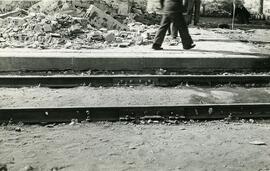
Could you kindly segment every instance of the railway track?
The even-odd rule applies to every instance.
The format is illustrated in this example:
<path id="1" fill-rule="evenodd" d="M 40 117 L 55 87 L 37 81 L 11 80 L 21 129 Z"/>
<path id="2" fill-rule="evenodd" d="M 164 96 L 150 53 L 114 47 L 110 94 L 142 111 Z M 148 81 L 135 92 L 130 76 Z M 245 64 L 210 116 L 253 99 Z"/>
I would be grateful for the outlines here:
<path id="1" fill-rule="evenodd" d="M 77 107 L 40 108 L 0 108 L 0 123 L 13 121 L 15 122 L 34 123 L 69 122 L 73 119 L 92 121 L 124 121 L 155 120 L 165 122 L 173 122 L 181 120 L 185 120 L 194 119 L 198 120 L 203 119 L 214 119 L 235 118 L 254 118 L 258 119 L 263 118 L 270 118 L 270 103 L 256 103 L 252 104 L 248 103 L 239 103 L 235 104 L 187 104 L 175 106 L 103 106 L 99 107 L 95 106 Z M 0 87 L 28 87 L 37 86 L 55 88 L 70 88 L 84 85 L 93 86 L 141 85 L 170 86 L 176 86 L 182 84 L 191 84 L 203 86 L 213 86 L 223 84 L 235 84 L 244 85 L 248 84 L 255 85 L 269 85 L 270 80 L 270 76 L 266 75 L 94 75 L 92 76 L 0 76 Z"/>
<path id="2" fill-rule="evenodd" d="M 262 103 L 258 104 L 194 104 L 175 106 L 134 106 L 100 107 L 70 107 L 48 108 L 0 108 L 0 122 L 15 122 L 34 123 L 69 122 L 73 119 L 78 119 L 79 122 L 85 120 L 88 121 L 133 121 L 146 120 L 170 122 L 193 119 L 199 120 L 204 119 L 215 119 L 234 118 L 238 119 L 243 118 L 253 118 L 257 119 L 266 118 L 270 118 L 270 103 Z"/>
<path id="3" fill-rule="evenodd" d="M 270 75 L 95 75 L 91 76 L 0 76 L 0 87 L 28 87 L 35 86 L 55 88 L 70 88 L 80 86 L 91 86 L 95 87 L 104 86 L 134 85 L 144 85 L 167 86 L 174 86 L 186 84 L 205 86 L 211 86 L 229 84 L 246 85 L 250 85 L 254 86 L 259 85 L 265 85 L 270 83 Z"/>

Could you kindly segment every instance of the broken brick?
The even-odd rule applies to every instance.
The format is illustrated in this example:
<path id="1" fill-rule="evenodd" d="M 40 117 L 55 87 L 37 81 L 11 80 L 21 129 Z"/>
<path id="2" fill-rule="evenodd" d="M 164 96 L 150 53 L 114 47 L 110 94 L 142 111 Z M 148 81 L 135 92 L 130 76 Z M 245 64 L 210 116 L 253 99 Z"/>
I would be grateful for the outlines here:
<path id="1" fill-rule="evenodd" d="M 52 28 L 50 24 L 44 24 L 43 27 L 44 31 L 47 32 L 52 32 Z"/>
<path id="2" fill-rule="evenodd" d="M 106 42 L 107 41 L 109 43 L 113 42 L 114 40 L 115 42 L 115 34 L 111 32 L 107 33 L 104 37 Z"/>
<path id="3" fill-rule="evenodd" d="M 90 5 L 89 10 L 88 8 L 87 12 L 85 16 L 89 19 L 89 22 L 97 28 L 101 28 L 104 27 L 108 29 L 119 30 L 128 30 L 128 28 L 127 26 L 122 24 L 118 21 L 95 6 L 94 5 Z"/>

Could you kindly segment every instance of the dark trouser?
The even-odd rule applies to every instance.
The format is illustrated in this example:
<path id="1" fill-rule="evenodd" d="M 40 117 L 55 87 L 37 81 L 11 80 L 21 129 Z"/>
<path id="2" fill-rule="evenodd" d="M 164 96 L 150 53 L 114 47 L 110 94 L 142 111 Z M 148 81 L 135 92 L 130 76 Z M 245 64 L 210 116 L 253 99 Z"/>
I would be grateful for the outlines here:
<path id="1" fill-rule="evenodd" d="M 161 46 L 163 42 L 167 31 L 170 27 L 171 23 L 173 23 L 175 27 L 179 32 L 183 46 L 184 47 L 189 47 L 193 42 L 193 41 L 189 33 L 188 28 L 186 24 L 186 22 L 182 14 L 183 13 L 178 12 L 177 13 L 165 14 L 163 15 L 160 26 L 158 30 L 154 39 L 154 44 L 159 45 Z"/>
<path id="2" fill-rule="evenodd" d="M 186 20 L 188 25 L 192 23 L 193 15 L 194 17 L 194 25 L 197 25 L 199 23 L 200 15 L 201 0 L 189 0 L 186 6 L 187 6 L 187 11 Z"/>
<path id="3" fill-rule="evenodd" d="M 176 23 L 171 23 L 171 33 L 172 31 L 171 35 L 173 39 L 176 39 L 178 36 L 178 30 L 176 25 L 174 24 Z"/>
<path id="4" fill-rule="evenodd" d="M 194 9 L 195 7 L 194 12 L 194 25 L 197 25 L 199 23 L 200 15 L 201 0 L 196 0 L 195 2 Z"/>
<path id="5" fill-rule="evenodd" d="M 178 37 L 178 31 L 174 23 L 171 23 L 171 25 L 169 29 L 168 30 L 168 35 L 171 35 L 172 38 L 175 39 Z"/>

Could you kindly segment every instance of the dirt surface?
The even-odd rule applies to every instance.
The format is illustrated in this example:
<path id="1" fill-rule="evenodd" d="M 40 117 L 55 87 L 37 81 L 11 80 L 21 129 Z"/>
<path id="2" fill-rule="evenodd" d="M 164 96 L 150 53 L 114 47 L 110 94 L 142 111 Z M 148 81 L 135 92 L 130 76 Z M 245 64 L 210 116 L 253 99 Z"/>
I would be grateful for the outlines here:
<path id="1" fill-rule="evenodd" d="M 176 126 L 160 125 L 137 125 L 121 123 L 89 123 L 83 124 L 50 126 L 46 127 L 34 125 L 32 126 L 4 126 L 0 127 L 0 163 L 7 164 L 7 168 L 11 171 L 25 170 L 31 166 L 36 170 L 65 170 L 69 171 L 106 170 L 120 171 L 129 170 L 172 170 L 225 171 L 270 171 L 270 151 L 269 147 L 270 141 L 270 129 L 269 124 L 231 123 L 226 123 L 218 121 L 213 122 L 180 124 Z M 254 145 L 250 143 L 254 141 L 262 141 L 267 145 Z M 20 127 L 21 132 L 17 131 Z"/>
<path id="2" fill-rule="evenodd" d="M 9 171 L 29 171 L 32 166 L 37 171 L 50 170 L 85 171 L 108 170 L 112 171 L 137 170 L 153 170 L 157 171 L 170 170 L 235 171 L 270 171 L 270 128 L 269 123 L 230 123 L 218 121 L 197 123 L 190 123 L 173 126 L 159 124 L 145 125 L 138 125 L 122 123 L 88 123 L 39 126 L 35 125 L 28 125 L 24 126 L 18 125 L 0 126 L 0 164 L 6 164 Z M 123 87 L 105 88 L 81 87 L 70 89 L 52 89 L 35 87 L 31 88 L 0 88 L 0 108 L 13 107 L 49 107 L 72 106 L 101 106 L 124 105 L 163 105 L 218 103 L 269 103 L 270 87 L 254 88 L 226 87 L 212 88 L 201 88 L 189 86 L 181 86 L 173 88 L 165 88 L 138 86 L 140 87 Z M 270 55 L 269 40 L 269 30 L 247 30 L 205 29 L 191 28 L 190 31 L 197 45 L 196 49 L 188 52 L 176 51 L 177 55 L 187 53 L 194 55 L 201 54 L 206 56 L 214 53 L 215 57 L 219 54 L 223 56 L 226 54 L 241 55 L 249 53 Z M 171 50 L 162 53 L 172 54 L 174 49 L 179 49 L 182 45 L 169 47 L 170 37 L 166 37 L 164 48 Z M 151 44 L 147 46 L 135 46 L 134 49 L 139 50 L 144 48 L 151 49 Z M 254 145 L 249 142 L 262 141 L 267 145 Z M 228 39 L 246 41 L 248 42 L 233 42 Z M 133 48 L 126 48 L 129 53 Z M 2 53 L 6 49 L 1 49 Z M 260 43 L 257 41 L 265 41 Z"/>
<path id="3" fill-rule="evenodd" d="M 227 37 L 228 37 L 233 40 L 245 42 L 250 45 L 254 46 L 253 51 L 256 52 L 260 51 L 262 53 L 268 53 L 269 55 L 270 45 L 270 30 L 268 29 L 252 29 L 242 30 L 238 29 L 234 30 L 222 29 L 212 29 L 213 32 L 218 33 Z"/>
<path id="4" fill-rule="evenodd" d="M 148 86 L 139 86 L 137 87 L 121 87 L 105 88 L 81 87 L 69 89 L 30 88 L 0 88 L 0 108 L 13 107 L 53 107 L 76 106 L 111 106 L 120 105 L 124 106 L 129 105 L 168 105 L 191 104 L 240 103 L 269 103 L 270 87 L 256 88 L 226 87 L 214 88 L 205 88 L 184 86 L 171 88 L 164 88 Z"/>

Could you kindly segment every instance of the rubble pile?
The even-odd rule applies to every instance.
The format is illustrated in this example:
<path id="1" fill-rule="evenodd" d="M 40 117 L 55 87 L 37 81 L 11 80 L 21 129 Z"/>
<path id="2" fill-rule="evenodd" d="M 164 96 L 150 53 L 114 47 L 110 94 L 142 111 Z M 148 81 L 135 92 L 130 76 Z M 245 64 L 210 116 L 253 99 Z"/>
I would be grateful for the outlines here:
<path id="1" fill-rule="evenodd" d="M 108 3 L 103 0 L 78 0 L 74 1 L 70 0 L 43 0 L 38 3 L 37 3 L 30 8 L 29 11 L 34 12 L 39 12 L 51 15 L 57 13 L 62 13 L 69 14 L 73 16 L 81 17 L 85 15 L 85 13 L 89 7 L 91 5 L 95 5 L 95 6 L 113 17 L 117 17 L 117 7 L 113 6 L 112 4 Z"/>
<path id="2" fill-rule="evenodd" d="M 35 4 L 39 2 L 38 0 L 26 0 L 28 1 L 22 0 L 1 0 L 0 3 L 0 14 L 5 13 L 12 11 L 13 11 L 17 8 L 23 9 L 27 10 L 28 9 Z"/>
<path id="3" fill-rule="evenodd" d="M 137 1 L 132 3 L 131 9 L 130 13 L 134 16 L 134 20 L 138 22 L 140 22 L 144 24 L 149 25 L 159 24 L 161 20 L 161 16 L 160 11 L 159 12 L 156 8 L 160 7 L 154 4 L 158 2 L 154 2 L 157 0 L 150 0 L 147 5 L 146 1 L 141 1 L 143 2 Z M 159 5 L 159 0 L 158 3 Z M 155 9 L 150 9 L 153 8 Z"/>
<path id="4" fill-rule="evenodd" d="M 6 17 L 0 18 L 0 48 L 10 47 L 21 48 L 37 48 L 41 49 L 54 48 L 67 48 L 74 49 L 89 48 L 122 47 L 127 47 L 133 45 L 143 45 L 150 44 L 152 41 L 158 24 L 160 20 L 160 15 L 153 13 L 147 13 L 144 6 L 145 1 L 137 2 L 132 2 L 130 7 L 126 1 L 117 3 L 118 1 L 113 2 L 108 0 L 82 0 L 78 1 L 62 0 L 35 0 L 27 5 L 32 5 L 23 15 L 15 13 Z M 122 9 L 117 9 L 120 5 Z M 121 15 L 127 13 L 129 15 Z"/>
<path id="5" fill-rule="evenodd" d="M 161 15 L 156 13 L 144 13 L 140 15 L 137 14 L 137 13 L 133 13 L 135 14 L 134 19 L 135 20 L 138 22 L 140 22 L 147 25 L 159 24 L 161 20 Z"/>
<path id="6" fill-rule="evenodd" d="M 81 49 L 81 48 L 92 49 L 110 47 L 127 47 L 135 44 L 138 45 L 143 45 L 151 43 L 156 30 L 157 25 L 147 26 L 138 22 L 133 22 L 127 25 L 128 31 L 122 30 L 110 30 L 107 28 L 97 28 L 93 26 L 88 18 L 73 17 L 70 15 L 65 14 L 47 15 L 40 13 L 29 13 L 29 15 L 25 17 L 10 17 L 0 20 L 0 48 L 10 47 L 21 48 L 37 48 L 41 49 L 54 48 L 58 48 Z"/>

